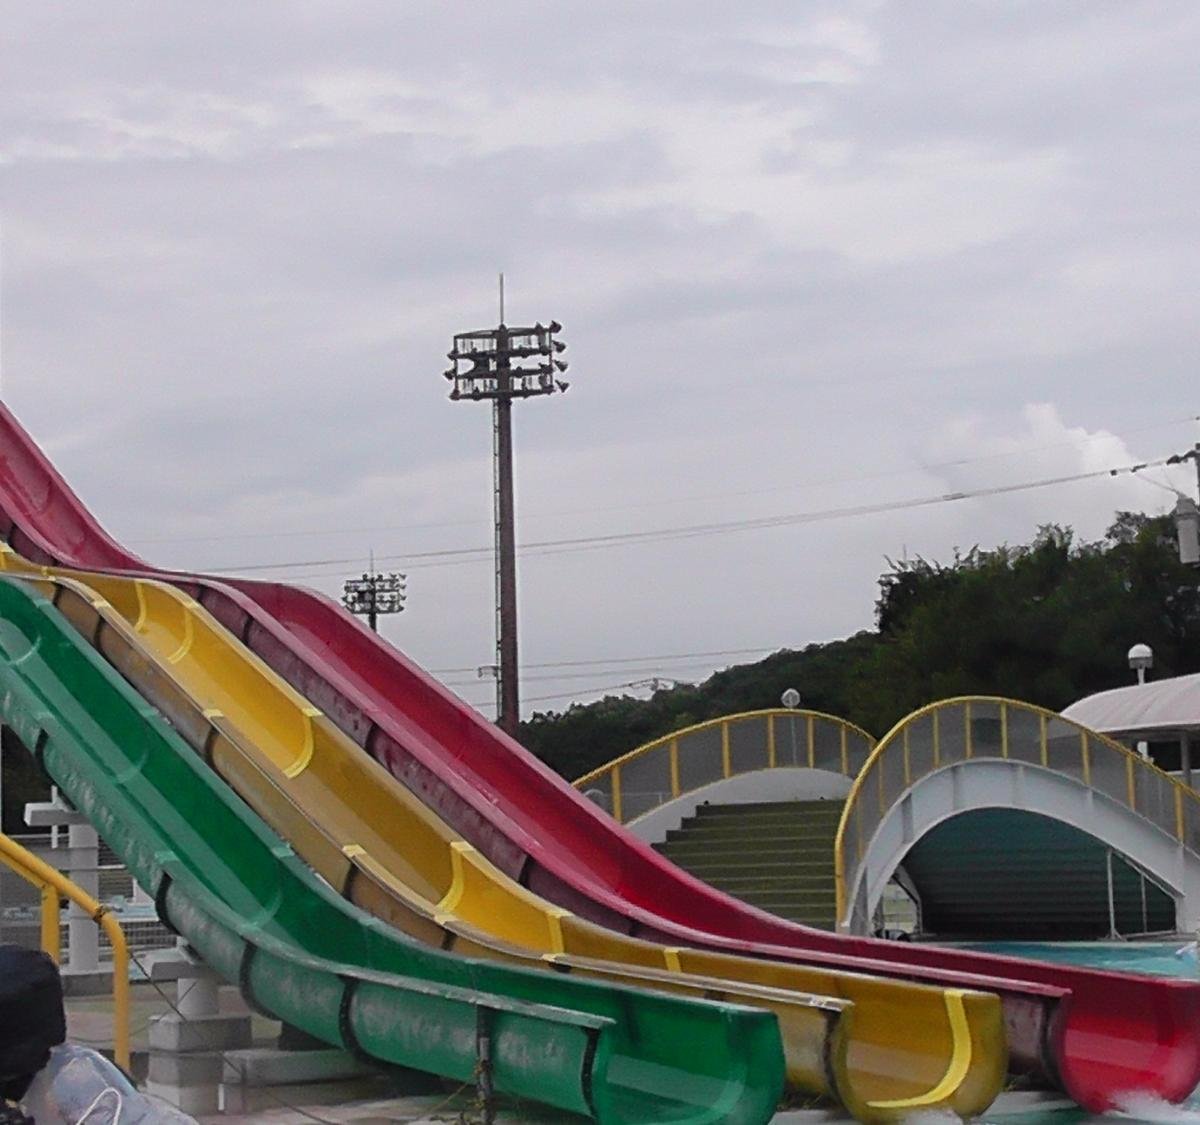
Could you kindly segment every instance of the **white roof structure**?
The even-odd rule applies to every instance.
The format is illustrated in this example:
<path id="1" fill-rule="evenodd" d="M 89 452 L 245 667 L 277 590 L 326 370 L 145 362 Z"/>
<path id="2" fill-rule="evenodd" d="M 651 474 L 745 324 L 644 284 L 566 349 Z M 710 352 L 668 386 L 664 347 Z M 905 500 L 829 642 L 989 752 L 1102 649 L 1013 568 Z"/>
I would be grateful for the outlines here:
<path id="1" fill-rule="evenodd" d="M 1063 716 L 1093 730 L 1110 735 L 1136 735 L 1144 737 L 1153 734 L 1168 736 L 1200 731 L 1200 674 L 1191 674 L 1115 689 L 1090 695 L 1072 704 L 1062 712 Z"/>

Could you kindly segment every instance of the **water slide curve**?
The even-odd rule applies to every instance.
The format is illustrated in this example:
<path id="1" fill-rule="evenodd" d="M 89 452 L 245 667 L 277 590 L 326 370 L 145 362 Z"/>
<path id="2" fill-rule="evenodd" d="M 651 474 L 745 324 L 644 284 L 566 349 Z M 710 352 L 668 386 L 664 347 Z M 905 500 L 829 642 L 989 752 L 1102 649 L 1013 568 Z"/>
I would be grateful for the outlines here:
<path id="1" fill-rule="evenodd" d="M 21 554 L 38 562 L 138 574 L 171 581 L 185 590 L 503 871 L 538 894 L 612 929 L 653 940 L 994 991 L 1003 999 L 1011 1052 L 1017 1068 L 1039 1071 L 1087 1109 L 1103 1112 L 1134 1092 L 1180 1101 L 1200 1083 L 1200 984 L 1135 977 L 989 955 L 831 934 L 788 923 L 729 898 L 682 872 L 630 835 L 562 779 L 327 598 L 283 584 L 159 571 L 118 545 L 100 526 L 7 409 L 0 408 L 0 532 Z"/>
<path id="2" fill-rule="evenodd" d="M 14 578 L 0 578 L 0 714 L 77 808 L 84 812 L 143 886 L 153 890 L 160 916 L 257 1006 L 315 1036 L 373 1059 L 471 1082 L 475 1075 L 481 1029 L 493 1044 L 490 1056 L 496 1088 L 600 1121 L 673 1123 L 766 1122 L 772 1114 L 783 1082 L 783 1060 L 775 1020 L 758 1010 L 620 989 L 499 966 L 423 948 L 338 898 L 210 771 L 176 732 L 79 636 L 49 602 Z M 696 1051 L 687 1044 L 697 1034 L 705 1046 Z"/>
<path id="3" fill-rule="evenodd" d="M 615 984 L 765 1008 L 777 1017 L 790 1090 L 833 1097 L 861 1121 L 879 1123 L 907 1118 L 917 1111 L 943 1109 L 970 1118 L 988 1108 L 1003 1084 L 1007 1059 L 1000 1005 L 995 995 L 649 943 L 603 929 L 535 897 L 489 864 L 378 764 L 219 625 L 197 602 L 172 585 L 145 579 L 33 565 L 0 542 L 0 566 L 46 596 L 75 631 L 168 721 L 198 756 L 344 898 L 433 949 Z"/>

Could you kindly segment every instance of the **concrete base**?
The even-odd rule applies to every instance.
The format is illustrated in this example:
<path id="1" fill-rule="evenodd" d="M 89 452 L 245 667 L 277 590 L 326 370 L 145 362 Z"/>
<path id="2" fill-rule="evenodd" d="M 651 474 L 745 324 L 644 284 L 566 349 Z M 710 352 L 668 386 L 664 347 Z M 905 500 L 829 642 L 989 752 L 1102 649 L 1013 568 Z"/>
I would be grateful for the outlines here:
<path id="1" fill-rule="evenodd" d="M 224 1061 L 223 1082 L 253 1087 L 335 1081 L 368 1076 L 378 1073 L 376 1069 L 357 1059 L 347 1051 L 326 1047 L 319 1050 L 286 1051 L 270 1048 L 254 1048 L 228 1051 L 223 1054 Z"/>
<path id="2" fill-rule="evenodd" d="M 113 985 L 111 966 L 102 966 L 94 971 L 73 972 L 68 968 L 64 968 L 61 975 L 65 997 L 91 997 L 111 994 Z"/>
<path id="3" fill-rule="evenodd" d="M 223 978 L 197 958 L 180 938 L 175 946 L 170 948 L 150 951 L 142 956 L 141 961 L 151 981 L 157 983 L 177 982 L 181 980 L 202 980 L 221 981 Z"/>
<path id="4" fill-rule="evenodd" d="M 149 1044 L 152 1052 L 182 1052 L 234 1050 L 249 1047 L 252 1041 L 251 1020 L 250 1015 L 219 1015 L 197 1016 L 184 1019 L 173 1012 L 151 1019 L 149 1026 Z"/>
<path id="5" fill-rule="evenodd" d="M 168 1052 L 152 1052 L 149 1057 L 148 1080 L 159 1085 L 172 1087 L 215 1086 L 223 1079 L 223 1054 L 218 1051 L 195 1051 L 186 1053 Z"/>
<path id="6" fill-rule="evenodd" d="M 146 1092 L 152 1096 L 162 1100 L 191 1116 L 211 1115 L 220 1112 L 219 1089 L 218 1085 L 192 1086 L 181 1086 L 147 1081 Z"/>
<path id="7" fill-rule="evenodd" d="M 304 1031 L 285 1022 L 281 1026 L 277 1045 L 280 1051 L 318 1051 L 328 1049 L 328 1044 Z"/>
<path id="8" fill-rule="evenodd" d="M 352 1101 L 384 1096 L 388 1091 L 386 1080 L 376 1075 L 337 1081 L 264 1086 L 251 1086 L 234 1083 L 223 1083 L 219 1088 L 220 1111 L 227 1115 L 242 1115 L 267 1110 L 304 1106 L 339 1105 Z"/>

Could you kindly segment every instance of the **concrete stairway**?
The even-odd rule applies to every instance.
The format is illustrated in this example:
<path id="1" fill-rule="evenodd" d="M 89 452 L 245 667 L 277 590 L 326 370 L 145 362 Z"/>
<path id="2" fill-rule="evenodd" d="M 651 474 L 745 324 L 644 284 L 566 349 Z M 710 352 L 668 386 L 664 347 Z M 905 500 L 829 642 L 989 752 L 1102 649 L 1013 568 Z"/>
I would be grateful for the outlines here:
<path id="1" fill-rule="evenodd" d="M 834 841 L 844 802 L 838 800 L 702 806 L 676 830 L 669 831 L 667 841 L 655 845 L 656 850 L 687 871 L 715 887 L 749 903 L 790 920 L 828 929 L 835 927 Z"/>

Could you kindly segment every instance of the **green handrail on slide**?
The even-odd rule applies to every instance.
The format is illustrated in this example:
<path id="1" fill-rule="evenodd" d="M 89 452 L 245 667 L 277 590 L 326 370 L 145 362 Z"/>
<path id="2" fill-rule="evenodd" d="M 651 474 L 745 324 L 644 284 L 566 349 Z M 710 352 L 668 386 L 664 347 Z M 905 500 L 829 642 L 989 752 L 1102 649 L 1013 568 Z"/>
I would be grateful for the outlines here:
<path id="1" fill-rule="evenodd" d="M 214 969 L 240 986 L 253 1004 L 323 1040 L 377 1060 L 469 1082 L 475 1075 L 481 1029 L 491 1040 L 490 1062 L 495 1089 L 609 1123 L 758 1123 L 770 1120 L 784 1086 L 784 1059 L 775 1016 L 760 1010 L 613 987 L 458 957 L 422 947 L 339 898 L 202 763 L 163 718 L 78 637 L 52 604 L 16 579 L 0 578 L 0 716 L 35 753 L 48 775 L 89 819 L 142 885 L 154 891 L 160 914 Z"/>

